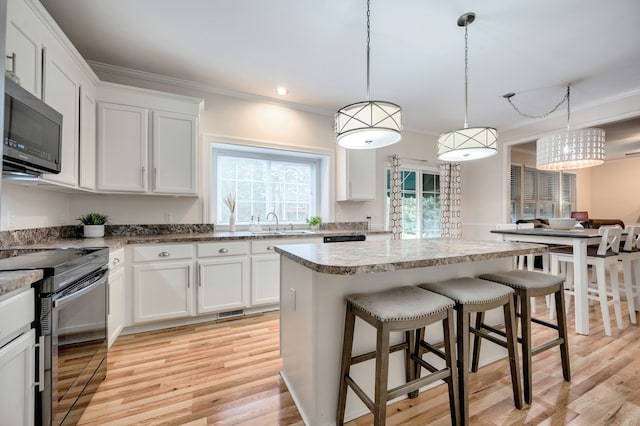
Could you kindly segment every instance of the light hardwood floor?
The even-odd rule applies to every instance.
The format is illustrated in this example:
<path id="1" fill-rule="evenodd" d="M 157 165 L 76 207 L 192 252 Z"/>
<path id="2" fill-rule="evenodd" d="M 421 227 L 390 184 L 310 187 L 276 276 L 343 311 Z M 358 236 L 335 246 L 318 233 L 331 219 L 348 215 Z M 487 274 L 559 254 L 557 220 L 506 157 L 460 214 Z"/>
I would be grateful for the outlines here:
<path id="1" fill-rule="evenodd" d="M 281 364 L 279 356 L 279 314 L 274 312 L 243 318 L 120 337 L 109 352 L 107 376 L 78 423 L 82 425 L 303 425 L 302 421 L 279 375 Z M 479 372 L 470 376 L 470 420 L 473 425 L 640 425 L 640 326 L 630 325 L 629 316 L 625 316 L 625 329 L 619 332 L 613 324 L 613 337 L 604 337 L 598 305 L 590 308 L 591 336 L 573 334 L 573 312 L 569 316 L 572 382 L 563 382 L 557 348 L 534 357 L 534 403 L 521 410 L 515 409 L 512 400 L 508 365 L 505 360 L 481 368 Z M 419 398 L 397 402 L 388 409 L 388 425 L 446 425 L 450 423 L 446 388 L 440 386 L 420 394 Z M 354 426 L 369 425 L 373 421 L 369 414 L 347 424 Z M 534 334 L 534 343 L 548 335 L 545 331 Z M 543 312 L 542 297 L 537 310 Z"/>

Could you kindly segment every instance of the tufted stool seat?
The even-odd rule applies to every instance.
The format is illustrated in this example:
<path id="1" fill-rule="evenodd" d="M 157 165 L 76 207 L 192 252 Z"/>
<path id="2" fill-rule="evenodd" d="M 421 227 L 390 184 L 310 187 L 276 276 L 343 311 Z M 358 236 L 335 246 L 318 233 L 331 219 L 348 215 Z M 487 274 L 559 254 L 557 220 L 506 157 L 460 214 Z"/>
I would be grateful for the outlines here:
<path id="1" fill-rule="evenodd" d="M 503 307 L 504 319 L 514 401 L 515 408 L 521 409 L 522 405 L 518 356 L 515 346 L 517 337 L 515 323 L 515 309 L 513 299 L 514 290 L 506 286 L 472 277 L 464 277 L 439 282 L 419 284 L 419 287 L 453 299 L 455 303 L 456 318 L 457 362 L 460 402 L 461 424 L 469 424 L 469 394 L 468 377 L 469 373 L 470 333 L 483 336 L 493 340 L 493 336 L 489 336 L 485 331 L 470 327 L 470 313 L 481 313 L 499 307 Z M 432 346 L 422 338 L 417 343 L 422 349 Z"/>
<path id="2" fill-rule="evenodd" d="M 520 317 L 521 337 L 518 341 L 522 348 L 524 387 L 524 401 L 530 405 L 532 401 L 532 356 L 559 345 L 564 379 L 570 382 L 570 366 L 567 336 L 566 315 L 564 304 L 564 277 L 536 271 L 514 270 L 495 273 L 481 274 L 479 278 L 508 286 L 514 289 L 516 298 L 516 315 Z M 534 297 L 554 295 L 557 315 L 557 325 L 532 317 L 529 301 Z M 557 338 L 533 348 L 531 342 L 532 329 L 531 322 L 557 330 L 558 334 Z M 477 371 L 479 358 L 481 339 L 476 335 L 474 343 L 472 371 Z M 483 313 L 476 318 L 476 329 L 484 328 L 504 337 L 505 333 L 483 323 Z M 502 346 L 507 345 L 503 341 Z"/>
<path id="3" fill-rule="evenodd" d="M 411 286 L 404 286 L 377 292 L 346 295 L 346 315 L 338 397 L 337 424 L 343 425 L 347 393 L 349 386 L 374 415 L 374 425 L 385 425 L 387 402 L 403 394 L 413 397 L 417 396 L 419 388 L 439 380 L 446 380 L 448 386 L 452 424 L 458 424 L 459 414 L 456 369 L 454 368 L 453 315 L 454 302 L 449 298 Z M 432 372 L 424 377 L 416 376 L 416 362 L 420 362 L 415 354 L 416 348 L 415 333 L 426 326 L 442 321 L 445 347 L 441 353 L 445 360 L 445 367 Z M 356 316 L 376 328 L 377 334 L 376 351 L 354 356 L 352 354 Z M 373 401 L 350 375 L 351 365 L 375 358 L 375 385 Z M 405 350 L 405 384 L 388 390 L 389 353 Z M 405 332 L 403 343 L 390 346 L 390 332 Z"/>

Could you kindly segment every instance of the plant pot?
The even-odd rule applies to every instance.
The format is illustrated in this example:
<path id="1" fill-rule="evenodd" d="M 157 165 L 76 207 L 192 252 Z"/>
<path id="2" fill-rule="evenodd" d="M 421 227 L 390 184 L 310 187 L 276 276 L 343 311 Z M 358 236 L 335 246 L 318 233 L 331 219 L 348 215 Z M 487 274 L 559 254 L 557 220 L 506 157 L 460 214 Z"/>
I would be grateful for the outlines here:
<path id="1" fill-rule="evenodd" d="M 235 232 L 236 228 L 236 220 L 235 213 L 231 213 L 229 220 L 229 231 L 231 232 Z"/>
<path id="2" fill-rule="evenodd" d="M 319 229 L 319 224 L 315 224 L 317 225 L 310 225 L 311 230 L 314 231 L 318 231 Z"/>
<path id="3" fill-rule="evenodd" d="M 104 225 L 84 225 L 83 227 L 84 237 L 87 238 L 99 238 L 104 236 Z"/>

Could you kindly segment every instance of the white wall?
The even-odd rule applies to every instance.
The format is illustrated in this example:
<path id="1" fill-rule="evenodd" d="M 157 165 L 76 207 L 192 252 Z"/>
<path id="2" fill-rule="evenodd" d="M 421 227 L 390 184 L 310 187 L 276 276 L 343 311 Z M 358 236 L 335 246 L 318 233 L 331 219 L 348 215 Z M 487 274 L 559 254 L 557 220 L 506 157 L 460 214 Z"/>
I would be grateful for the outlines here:
<path id="1" fill-rule="evenodd" d="M 590 218 L 611 219 L 621 219 L 626 224 L 635 224 L 640 216 L 640 158 L 636 157 L 607 162 L 600 166 L 591 169 L 592 180 L 590 190 L 592 202 L 588 210 Z"/>

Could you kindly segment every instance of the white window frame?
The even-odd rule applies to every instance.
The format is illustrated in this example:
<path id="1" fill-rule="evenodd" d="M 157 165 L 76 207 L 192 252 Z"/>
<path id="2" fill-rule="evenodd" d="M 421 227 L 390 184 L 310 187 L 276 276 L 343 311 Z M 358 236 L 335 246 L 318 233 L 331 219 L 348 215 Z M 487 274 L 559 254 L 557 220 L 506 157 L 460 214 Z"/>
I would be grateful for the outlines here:
<path id="1" fill-rule="evenodd" d="M 401 172 L 416 172 L 416 200 L 421 200 L 423 190 L 422 185 L 423 183 L 421 178 L 423 173 L 426 173 L 440 176 L 440 171 L 438 167 L 423 164 L 404 160 L 400 167 Z M 387 196 L 387 173 L 389 173 L 392 166 L 390 162 L 385 162 L 385 182 L 384 186 L 385 208 L 385 228 L 388 232 L 390 230 L 389 219 L 389 208 L 390 208 Z M 422 202 L 416 202 L 417 207 L 416 218 L 418 224 L 417 229 L 418 234 L 422 236 L 424 232 L 422 219 L 423 217 L 423 213 Z M 403 228 L 403 239 L 405 236 Z"/>
<path id="2" fill-rule="evenodd" d="M 333 151 L 308 147 L 291 146 L 285 144 L 212 135 L 205 135 L 203 139 L 206 155 L 202 156 L 201 167 L 209 173 L 202 173 L 202 180 L 201 184 L 203 201 L 202 205 L 203 213 L 206 222 L 218 225 L 227 225 L 220 221 L 217 212 L 219 211 L 216 178 L 217 171 L 215 154 L 217 149 L 226 151 L 271 154 L 284 158 L 288 157 L 317 161 L 316 176 L 316 214 L 322 216 L 326 221 L 333 217 L 333 207 L 330 201 L 334 198 L 333 190 L 321 192 L 321 188 L 333 188 L 334 184 L 333 173 L 333 166 L 335 159 L 335 155 Z M 235 223 L 242 225 L 239 221 Z"/>

